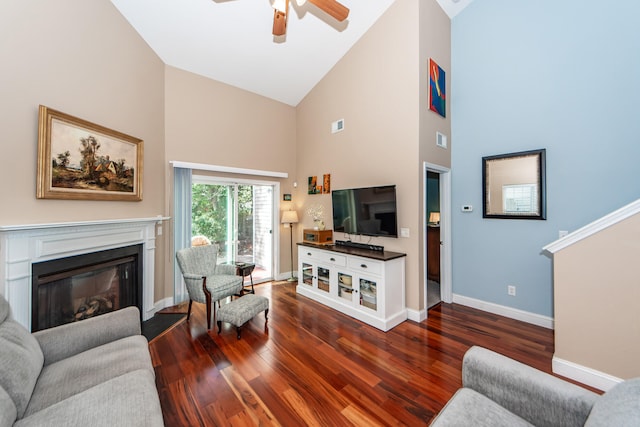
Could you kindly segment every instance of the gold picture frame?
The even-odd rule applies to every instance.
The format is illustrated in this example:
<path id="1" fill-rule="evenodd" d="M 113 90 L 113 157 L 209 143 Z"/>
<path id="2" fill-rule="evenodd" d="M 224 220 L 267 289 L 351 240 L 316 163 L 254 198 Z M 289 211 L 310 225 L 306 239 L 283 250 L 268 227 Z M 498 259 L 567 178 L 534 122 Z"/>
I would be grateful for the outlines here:
<path id="1" fill-rule="evenodd" d="M 39 120 L 37 174 L 37 199 L 107 200 L 114 201 L 142 201 L 143 153 L 143 141 L 139 139 L 41 105 L 39 109 Z"/>

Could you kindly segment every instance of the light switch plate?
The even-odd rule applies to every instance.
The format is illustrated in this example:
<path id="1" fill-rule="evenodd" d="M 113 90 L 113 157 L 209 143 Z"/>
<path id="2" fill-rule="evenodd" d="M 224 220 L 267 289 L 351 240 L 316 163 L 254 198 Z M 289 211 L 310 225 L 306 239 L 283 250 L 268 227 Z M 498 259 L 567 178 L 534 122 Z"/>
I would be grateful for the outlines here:
<path id="1" fill-rule="evenodd" d="M 409 228 L 401 228 L 400 231 L 400 236 L 405 238 L 409 238 L 410 236 L 410 232 Z"/>

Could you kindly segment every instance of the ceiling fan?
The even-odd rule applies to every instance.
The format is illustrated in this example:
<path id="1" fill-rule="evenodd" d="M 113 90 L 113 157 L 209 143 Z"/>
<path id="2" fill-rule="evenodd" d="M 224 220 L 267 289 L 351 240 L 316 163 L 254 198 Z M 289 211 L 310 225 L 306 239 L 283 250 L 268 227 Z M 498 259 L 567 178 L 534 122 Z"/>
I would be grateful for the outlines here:
<path id="1" fill-rule="evenodd" d="M 273 0 L 272 5 L 274 12 L 273 28 L 272 32 L 274 36 L 282 36 L 286 34 L 286 24 L 288 16 L 289 2 L 291 0 Z M 350 10 L 336 0 L 308 0 L 311 3 L 332 17 L 341 22 L 347 18 Z M 301 7 L 307 0 L 293 0 Z"/>

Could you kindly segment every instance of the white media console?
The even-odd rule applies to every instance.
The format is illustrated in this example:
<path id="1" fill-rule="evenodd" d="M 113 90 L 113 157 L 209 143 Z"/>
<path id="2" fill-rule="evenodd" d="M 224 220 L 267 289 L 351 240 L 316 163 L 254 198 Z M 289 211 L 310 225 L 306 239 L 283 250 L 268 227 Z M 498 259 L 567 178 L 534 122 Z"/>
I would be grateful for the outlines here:
<path id="1" fill-rule="evenodd" d="M 384 331 L 391 329 L 407 319 L 407 312 L 405 302 L 405 262 L 406 254 L 401 253 L 340 246 L 322 246 L 304 243 L 298 243 L 298 277 L 297 293 L 305 296 Z"/>

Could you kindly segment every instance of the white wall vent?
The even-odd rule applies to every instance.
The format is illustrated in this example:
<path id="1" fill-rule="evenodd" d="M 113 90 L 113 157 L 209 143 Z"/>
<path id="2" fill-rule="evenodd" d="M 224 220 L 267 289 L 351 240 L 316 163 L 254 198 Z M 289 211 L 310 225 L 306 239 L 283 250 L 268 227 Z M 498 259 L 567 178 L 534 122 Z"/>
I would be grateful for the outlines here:
<path id="1" fill-rule="evenodd" d="M 336 133 L 341 131 L 344 130 L 344 119 L 339 119 L 331 124 L 331 131 L 332 133 Z"/>

